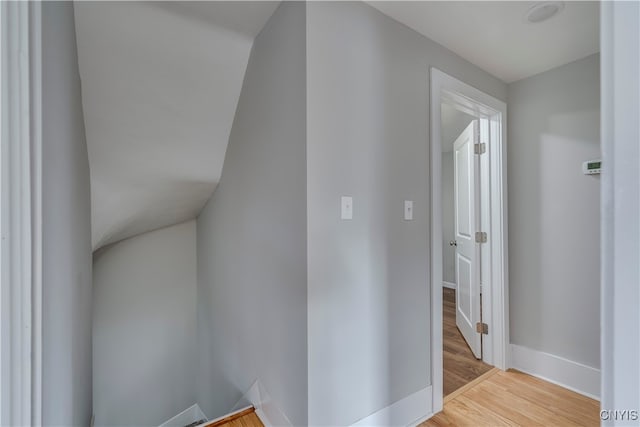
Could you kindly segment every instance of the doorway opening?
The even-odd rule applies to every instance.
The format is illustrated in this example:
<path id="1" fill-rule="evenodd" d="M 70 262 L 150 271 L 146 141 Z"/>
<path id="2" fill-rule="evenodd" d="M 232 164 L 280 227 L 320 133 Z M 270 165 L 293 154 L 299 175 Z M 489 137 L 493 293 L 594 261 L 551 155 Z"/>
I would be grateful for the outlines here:
<path id="1" fill-rule="evenodd" d="M 475 153 L 486 119 L 462 110 L 445 98 L 441 105 L 441 136 L 442 160 L 441 165 L 442 197 L 443 267 L 443 395 L 446 396 L 491 370 L 492 366 L 482 360 L 482 334 L 475 326 L 483 322 L 481 294 L 482 249 L 476 242 L 474 230 L 482 229 L 480 206 L 485 195 L 480 187 L 479 155 Z"/>
<path id="2" fill-rule="evenodd" d="M 443 397 L 495 367 L 507 369 L 508 322 L 506 204 L 506 186 L 503 179 L 506 175 L 506 104 L 436 69 L 431 68 L 431 231 L 432 361 L 433 411 L 437 412 L 442 409 Z"/>

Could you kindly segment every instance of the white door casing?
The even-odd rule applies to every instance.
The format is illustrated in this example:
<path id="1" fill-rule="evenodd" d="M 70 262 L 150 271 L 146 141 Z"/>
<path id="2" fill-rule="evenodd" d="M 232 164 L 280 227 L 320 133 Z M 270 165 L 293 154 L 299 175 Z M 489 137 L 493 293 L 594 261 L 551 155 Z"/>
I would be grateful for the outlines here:
<path id="1" fill-rule="evenodd" d="M 476 331 L 475 324 L 481 321 L 480 308 L 480 262 L 479 246 L 475 241 L 475 234 L 479 227 L 479 180 L 477 175 L 479 171 L 478 158 L 474 151 L 475 145 L 479 131 L 478 120 L 473 120 L 454 142 L 454 232 L 456 244 L 455 258 L 454 262 L 457 280 L 456 305 L 456 324 L 477 359 L 481 359 L 481 335 Z"/>
<path id="2" fill-rule="evenodd" d="M 0 52 L 2 73 L 0 87 L 1 108 L 0 131 L 0 374 L 0 425 L 38 426 L 42 424 L 41 402 L 42 342 L 41 318 L 42 312 L 42 271 L 41 267 L 42 247 L 41 172 L 42 168 L 41 125 L 41 2 L 0 2 Z"/>
<path id="3" fill-rule="evenodd" d="M 431 347 L 432 409 L 435 414 L 443 409 L 443 380 L 442 287 L 442 182 L 441 171 L 442 149 L 441 104 L 446 103 L 488 121 L 488 131 L 480 134 L 486 144 L 486 153 L 481 156 L 484 194 L 491 196 L 487 201 L 487 209 L 483 211 L 483 232 L 487 232 L 487 243 L 480 245 L 487 255 L 484 263 L 482 295 L 483 323 L 488 324 L 488 335 L 482 335 L 483 349 L 482 353 L 483 361 L 500 369 L 507 369 L 510 365 L 508 348 L 509 340 L 508 249 L 506 160 L 507 156 L 506 126 L 507 107 L 504 102 L 432 67 L 430 71 L 430 153 L 429 157 L 430 175 L 430 249 L 431 325 L 430 329 Z"/>

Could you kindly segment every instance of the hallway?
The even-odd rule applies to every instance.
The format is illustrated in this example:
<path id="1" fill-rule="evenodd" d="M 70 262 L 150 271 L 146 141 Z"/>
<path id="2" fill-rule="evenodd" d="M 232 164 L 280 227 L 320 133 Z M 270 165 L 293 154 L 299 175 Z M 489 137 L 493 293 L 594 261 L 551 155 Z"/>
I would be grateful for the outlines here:
<path id="1" fill-rule="evenodd" d="M 85 426 L 242 427 L 456 425 L 595 425 L 599 406 L 608 411 L 630 408 L 640 400 L 640 388 L 632 382 L 640 355 L 627 323 L 637 317 L 638 286 L 615 282 L 621 273 L 611 254 L 638 255 L 618 233 L 633 229 L 602 214 L 639 218 L 619 197 L 617 182 L 629 185 L 611 145 L 615 139 L 639 140 L 628 128 L 625 85 L 630 67 L 612 64 L 621 48 L 612 42 L 600 57 L 600 44 L 638 26 L 623 20 L 614 33 L 608 2 L 557 2 L 552 22 L 529 20 L 546 5 L 526 2 L 332 2 L 326 1 L 0 2 L 3 70 L 1 157 L 1 214 L 0 425 Z"/>

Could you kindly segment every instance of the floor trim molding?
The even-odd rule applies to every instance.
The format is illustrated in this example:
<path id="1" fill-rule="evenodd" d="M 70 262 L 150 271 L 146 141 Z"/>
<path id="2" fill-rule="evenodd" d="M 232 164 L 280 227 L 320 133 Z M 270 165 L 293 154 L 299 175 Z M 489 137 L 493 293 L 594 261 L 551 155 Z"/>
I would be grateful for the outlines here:
<path id="1" fill-rule="evenodd" d="M 551 354 L 535 350 L 522 346 L 511 344 L 511 367 L 515 369 L 563 387 L 599 401 L 600 385 L 600 370 L 586 365 Z"/>
<path id="2" fill-rule="evenodd" d="M 413 426 L 418 424 L 429 418 L 432 414 L 431 401 L 432 403 L 432 386 L 428 386 L 358 421 L 351 426 L 356 427 L 387 426 Z"/>
<path id="3" fill-rule="evenodd" d="M 492 376 L 498 372 L 500 372 L 500 369 L 494 367 L 494 368 L 478 377 L 444 397 L 443 403 L 447 403 L 449 401 L 454 399 L 468 390 Z"/>
<path id="4" fill-rule="evenodd" d="M 168 420 L 162 423 L 159 427 L 181 427 L 200 420 L 204 419 L 206 420 L 207 418 L 197 403 L 196 403 Z"/>
<path id="5" fill-rule="evenodd" d="M 445 281 L 443 281 L 443 287 L 453 289 L 457 289 L 457 284 L 451 282 Z"/>
<path id="6" fill-rule="evenodd" d="M 244 399 L 248 400 L 255 408 L 258 417 L 266 427 L 273 427 L 277 426 L 282 427 L 289 427 L 293 425 L 286 415 L 274 401 L 266 390 L 263 384 L 257 379 L 245 395 Z"/>

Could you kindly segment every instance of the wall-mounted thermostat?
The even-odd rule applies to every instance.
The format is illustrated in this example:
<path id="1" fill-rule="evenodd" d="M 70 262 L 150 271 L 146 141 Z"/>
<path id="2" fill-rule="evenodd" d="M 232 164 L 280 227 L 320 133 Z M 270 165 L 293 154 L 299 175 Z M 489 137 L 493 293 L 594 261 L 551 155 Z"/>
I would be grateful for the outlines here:
<path id="1" fill-rule="evenodd" d="M 586 175 L 600 174 L 601 172 L 601 159 L 596 159 L 598 160 L 593 160 L 584 162 L 582 166 L 583 173 Z"/>

